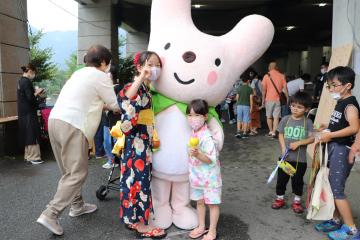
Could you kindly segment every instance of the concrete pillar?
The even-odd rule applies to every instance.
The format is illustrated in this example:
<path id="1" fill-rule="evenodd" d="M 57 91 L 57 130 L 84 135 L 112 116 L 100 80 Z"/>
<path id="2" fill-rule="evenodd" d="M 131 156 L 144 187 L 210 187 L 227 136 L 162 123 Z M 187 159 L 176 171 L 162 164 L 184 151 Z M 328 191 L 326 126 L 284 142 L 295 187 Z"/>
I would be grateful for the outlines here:
<path id="1" fill-rule="evenodd" d="M 300 63 L 300 68 L 301 74 L 308 73 L 309 73 L 308 61 L 308 57 L 309 53 L 308 51 L 303 51 L 301 52 Z"/>
<path id="2" fill-rule="evenodd" d="M 17 101 L 16 90 L 17 82 L 22 73 L 20 67 L 27 64 L 29 60 L 29 46 L 27 26 L 27 0 L 0 0 L 0 7 L 1 11 L 0 16 L 0 117 L 17 116 Z"/>
<path id="3" fill-rule="evenodd" d="M 287 57 L 283 57 L 281 58 L 276 58 L 275 60 L 280 71 L 285 73 L 286 71 Z M 266 71 L 268 71 L 268 69 L 269 61 L 266 65 Z"/>
<path id="4" fill-rule="evenodd" d="M 297 51 L 290 51 L 288 54 L 287 62 L 286 67 L 286 72 L 285 70 L 286 75 L 294 76 L 298 76 L 299 74 L 300 68 L 301 52 Z"/>
<path id="5" fill-rule="evenodd" d="M 355 70 L 356 74 L 355 87 L 353 93 L 360 101 L 360 41 L 359 43 L 360 35 L 360 2 L 357 0 L 349 0 L 348 7 L 346 1 L 340 0 L 333 0 L 333 20 L 332 43 L 332 47 L 333 49 L 337 47 L 342 46 L 346 44 L 353 43 L 354 47 L 352 56 L 352 60 L 350 66 Z"/>
<path id="6" fill-rule="evenodd" d="M 137 52 L 147 50 L 149 41 L 149 35 L 145 33 L 137 32 L 127 32 L 126 39 L 126 56 L 128 56 L 135 55 Z"/>
<path id="7" fill-rule="evenodd" d="M 320 71 L 320 67 L 322 63 L 323 53 L 323 47 L 310 47 L 312 46 L 308 47 L 308 72 L 311 76 L 313 79 Z"/>
<path id="8" fill-rule="evenodd" d="M 27 0 L 1 0 L 0 3 L 0 83 L 0 118 L 4 117 L 17 116 L 17 95 L 16 91 L 17 87 L 17 83 L 22 74 L 20 67 L 27 64 L 29 60 L 29 46 L 27 26 Z M 17 121 L 0 124 L 0 156 L 7 154 L 14 154 L 17 150 Z"/>
<path id="9" fill-rule="evenodd" d="M 100 44 L 106 47 L 111 50 L 113 57 L 112 63 L 118 64 L 118 26 L 117 15 L 115 14 L 117 6 L 112 4 L 113 0 L 99 0 L 94 2 L 93 4 L 91 0 L 88 4 L 84 5 L 78 4 L 78 15 L 79 19 L 78 26 L 78 64 L 83 63 L 83 58 L 88 48 L 96 44 Z"/>

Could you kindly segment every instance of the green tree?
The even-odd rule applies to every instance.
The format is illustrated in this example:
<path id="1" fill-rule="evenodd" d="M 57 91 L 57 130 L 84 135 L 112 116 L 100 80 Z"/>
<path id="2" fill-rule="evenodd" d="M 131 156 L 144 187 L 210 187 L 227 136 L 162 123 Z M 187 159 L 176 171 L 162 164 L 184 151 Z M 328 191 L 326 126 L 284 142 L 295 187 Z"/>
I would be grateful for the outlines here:
<path id="1" fill-rule="evenodd" d="M 76 71 L 78 67 L 77 62 L 77 54 L 78 53 L 74 52 L 69 56 L 69 59 L 67 60 L 65 60 L 66 67 L 67 67 L 64 73 L 64 77 L 66 80 L 70 78 L 72 74 Z"/>
<path id="2" fill-rule="evenodd" d="M 30 31 L 29 35 L 30 53 L 30 60 L 37 68 L 37 72 L 36 76 L 34 80 L 36 82 L 40 82 L 44 80 L 52 80 L 56 77 L 58 72 L 58 68 L 56 64 L 51 60 L 54 53 L 53 53 L 51 48 L 43 48 L 45 49 L 40 48 L 39 44 L 41 39 L 44 35 L 44 34 L 41 29 L 40 31 L 34 32 L 34 33 Z"/>

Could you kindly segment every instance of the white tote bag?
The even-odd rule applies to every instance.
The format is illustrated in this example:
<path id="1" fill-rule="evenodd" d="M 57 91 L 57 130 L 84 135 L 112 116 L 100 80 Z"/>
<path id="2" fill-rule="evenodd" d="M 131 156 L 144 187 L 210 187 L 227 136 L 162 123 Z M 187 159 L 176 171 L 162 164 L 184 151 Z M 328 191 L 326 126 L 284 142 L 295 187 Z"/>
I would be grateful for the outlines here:
<path id="1" fill-rule="evenodd" d="M 328 148 L 326 143 L 325 150 L 325 154 L 323 154 L 322 148 L 320 143 L 320 168 L 315 180 L 315 182 L 311 197 L 310 203 L 308 207 L 307 219 L 318 220 L 328 220 L 333 218 L 333 214 L 335 210 L 335 203 L 328 176 L 329 176 L 329 168 L 327 167 L 328 159 Z"/>

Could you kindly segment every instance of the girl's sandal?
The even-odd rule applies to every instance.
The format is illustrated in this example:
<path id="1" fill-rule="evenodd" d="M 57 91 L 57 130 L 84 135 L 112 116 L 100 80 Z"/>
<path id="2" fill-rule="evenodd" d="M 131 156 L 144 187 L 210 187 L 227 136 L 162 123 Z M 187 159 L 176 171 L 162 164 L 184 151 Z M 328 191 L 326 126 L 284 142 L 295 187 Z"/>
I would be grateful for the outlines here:
<path id="1" fill-rule="evenodd" d="M 145 238 L 160 239 L 165 238 L 167 234 L 166 233 L 163 229 L 159 228 L 155 228 L 151 230 L 143 233 L 141 232 L 137 232 L 138 237 L 141 238 Z"/>
<path id="2" fill-rule="evenodd" d="M 189 238 L 193 239 L 197 239 L 201 237 L 207 233 L 208 233 L 208 230 L 206 229 L 203 230 L 195 229 L 193 230 L 192 230 L 188 236 L 189 236 Z"/>
<path id="3" fill-rule="evenodd" d="M 128 230 L 133 231 L 137 231 L 138 225 L 138 223 L 134 223 L 136 224 L 127 224 L 125 225 Z"/>
<path id="4" fill-rule="evenodd" d="M 214 239 L 212 236 L 211 237 L 209 233 L 205 235 L 202 239 L 203 240 L 217 240 L 217 236 L 218 238 L 217 234 Z"/>

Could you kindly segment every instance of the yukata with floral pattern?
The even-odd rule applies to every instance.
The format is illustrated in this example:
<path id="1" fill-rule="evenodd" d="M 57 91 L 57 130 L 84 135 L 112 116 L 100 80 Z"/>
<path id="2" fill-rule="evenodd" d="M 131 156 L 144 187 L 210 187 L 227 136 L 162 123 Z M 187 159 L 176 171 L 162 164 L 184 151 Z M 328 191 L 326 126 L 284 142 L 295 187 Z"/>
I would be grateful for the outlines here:
<path id="1" fill-rule="evenodd" d="M 120 199 L 121 203 L 120 212 L 120 216 L 125 224 L 133 224 L 141 222 L 148 225 L 149 216 L 152 209 L 152 205 L 150 184 L 151 178 L 151 143 L 153 127 L 151 126 L 137 124 L 138 117 L 140 110 L 151 109 L 151 96 L 147 87 L 143 83 L 136 94 L 131 100 L 125 96 L 125 92 L 132 86 L 130 82 L 118 95 L 118 101 L 121 111 L 121 129 L 125 136 L 125 144 L 121 159 Z"/>
<path id="2" fill-rule="evenodd" d="M 218 158 L 219 154 L 216 146 L 215 141 L 208 128 L 206 123 L 197 131 L 192 133 L 192 137 L 196 137 L 199 139 L 199 143 L 198 147 L 199 151 L 207 156 L 211 161 L 211 163 L 204 163 L 199 160 L 195 157 L 189 156 L 189 177 L 191 189 L 190 199 L 196 201 L 203 199 L 206 204 L 221 204 L 221 190 L 222 182 L 220 166 L 220 162 Z"/>

